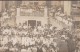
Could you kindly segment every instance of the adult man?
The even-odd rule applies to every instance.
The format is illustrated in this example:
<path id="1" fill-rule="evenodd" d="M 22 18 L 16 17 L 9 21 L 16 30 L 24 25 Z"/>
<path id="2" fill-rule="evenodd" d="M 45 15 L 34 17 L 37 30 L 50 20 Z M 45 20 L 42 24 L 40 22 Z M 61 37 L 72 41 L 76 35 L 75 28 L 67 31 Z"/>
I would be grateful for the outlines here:
<path id="1" fill-rule="evenodd" d="M 75 46 L 75 41 L 73 41 L 72 37 L 69 37 L 67 40 L 68 48 L 68 52 L 75 52 L 76 44 Z"/>
<path id="2" fill-rule="evenodd" d="M 57 52 L 68 52 L 68 48 L 67 43 L 65 40 L 65 35 L 62 35 L 60 40 L 59 40 L 57 45 L 59 49 Z"/>
<path id="3" fill-rule="evenodd" d="M 37 47 L 37 52 L 43 52 L 42 47 L 40 46 Z"/>

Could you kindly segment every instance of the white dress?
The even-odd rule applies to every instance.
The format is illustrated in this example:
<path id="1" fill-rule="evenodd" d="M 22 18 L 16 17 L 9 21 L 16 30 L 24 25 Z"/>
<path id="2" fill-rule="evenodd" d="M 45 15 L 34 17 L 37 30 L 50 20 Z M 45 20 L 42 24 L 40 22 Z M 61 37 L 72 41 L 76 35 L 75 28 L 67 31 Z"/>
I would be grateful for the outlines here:
<path id="1" fill-rule="evenodd" d="M 13 37 L 12 40 L 12 44 L 14 45 L 18 42 L 16 37 Z"/>
<path id="2" fill-rule="evenodd" d="M 4 45 L 8 43 L 8 36 L 4 36 L 3 39 L 2 44 Z"/>
<path id="3" fill-rule="evenodd" d="M 37 52 L 37 48 L 35 47 L 33 47 L 32 50 L 33 52 Z"/>
<path id="4" fill-rule="evenodd" d="M 25 45 L 26 41 L 26 37 L 22 37 L 22 45 Z"/>
<path id="5" fill-rule="evenodd" d="M 21 52 L 27 52 L 27 50 L 25 49 L 21 49 Z"/>

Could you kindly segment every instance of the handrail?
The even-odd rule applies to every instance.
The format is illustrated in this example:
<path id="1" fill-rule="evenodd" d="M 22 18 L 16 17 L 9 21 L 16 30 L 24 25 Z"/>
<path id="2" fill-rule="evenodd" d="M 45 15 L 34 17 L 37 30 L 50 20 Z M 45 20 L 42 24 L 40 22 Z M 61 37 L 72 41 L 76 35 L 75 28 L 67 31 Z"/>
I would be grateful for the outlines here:
<path id="1" fill-rule="evenodd" d="M 72 23 L 72 19 L 68 20 L 70 18 L 65 19 L 63 16 L 63 18 L 60 16 L 56 16 L 54 17 L 58 20 L 61 21 L 67 25 L 71 25 L 68 23 Z M 59 17 L 60 18 L 57 18 L 55 17 Z M 66 22 L 67 22 L 67 23 L 66 24 Z"/>
<path id="2" fill-rule="evenodd" d="M 64 26 L 66 24 L 64 23 L 63 22 L 58 20 L 54 17 L 55 18 L 51 18 L 53 19 L 60 25 Z"/>

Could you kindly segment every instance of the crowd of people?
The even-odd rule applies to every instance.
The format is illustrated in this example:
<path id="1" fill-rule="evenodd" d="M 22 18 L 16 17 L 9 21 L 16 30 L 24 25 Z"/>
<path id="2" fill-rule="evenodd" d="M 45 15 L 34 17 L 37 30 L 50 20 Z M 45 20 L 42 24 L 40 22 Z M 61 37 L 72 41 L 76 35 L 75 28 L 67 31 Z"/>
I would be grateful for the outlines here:
<path id="1" fill-rule="evenodd" d="M 76 39 L 71 32 L 70 30 L 69 32 L 69 29 L 64 28 L 60 30 L 57 30 L 57 28 L 52 26 L 52 25 L 39 26 L 32 28 L 32 26 L 22 25 L 20 25 L 16 27 L 5 26 L 7 27 L 1 27 L 1 29 L 0 33 L 1 31 L 0 35 L 1 33 L 0 38 L 0 47 L 6 51 L 3 52 L 76 52 L 74 51 L 79 52 L 80 47 L 79 44 L 80 46 L 79 42 L 77 45 L 76 40 Z"/>
<path id="2" fill-rule="evenodd" d="M 20 24 L 19 26 L 11 27 L 7 25 L 8 26 L 4 26 L 0 27 L 0 52 L 80 52 L 80 38 L 78 38 L 75 36 L 73 35 L 76 34 L 67 28 L 65 28 L 58 30 L 57 27 L 55 27 L 50 24 L 45 24 L 47 25 L 43 26 L 38 25 L 40 26 L 35 26 L 33 27 L 29 25 L 28 27 L 26 24 Z M 28 9 L 27 7 L 27 12 L 32 12 L 30 11 L 34 9 L 34 11 L 39 12 L 39 13 L 43 15 L 43 8 L 41 8 L 38 6 L 37 6 L 33 8 L 32 7 Z M 53 10 L 52 15 L 52 17 L 58 14 L 59 11 L 59 15 L 60 13 L 61 15 L 60 11 L 61 13 L 61 10 L 58 11 L 56 12 L 55 13 L 56 9 L 55 11 L 52 9 Z M 7 17 L 3 16 L 6 18 L 8 18 L 8 14 Z M 60 17 L 66 16 L 64 15 Z M 5 21 L 4 18 L 3 20 Z M 41 13 L 40 12 L 41 10 Z M 63 15 L 63 12 L 62 13 Z M 30 13 L 29 14 L 30 16 Z"/>

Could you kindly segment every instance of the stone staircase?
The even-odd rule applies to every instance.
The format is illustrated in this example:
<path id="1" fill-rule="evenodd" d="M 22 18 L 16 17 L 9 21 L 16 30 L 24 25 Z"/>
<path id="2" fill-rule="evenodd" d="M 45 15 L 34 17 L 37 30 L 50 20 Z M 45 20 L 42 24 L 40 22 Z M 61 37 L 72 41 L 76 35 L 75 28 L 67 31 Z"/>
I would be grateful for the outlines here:
<path id="1" fill-rule="evenodd" d="M 62 29 L 62 28 L 66 27 L 66 23 L 65 25 L 64 23 L 60 21 L 55 18 L 50 17 L 52 18 L 50 18 L 50 23 L 54 26 L 58 28 L 58 29 Z"/>
<path id="2" fill-rule="evenodd" d="M 66 28 L 64 27 L 69 28 L 72 24 L 72 22 L 67 20 L 67 19 L 62 18 L 60 17 L 61 18 L 54 17 L 50 17 L 50 23 L 54 26 L 58 27 L 59 29 Z"/>

